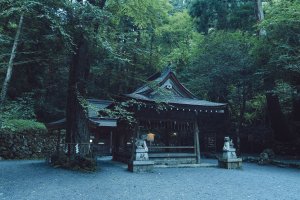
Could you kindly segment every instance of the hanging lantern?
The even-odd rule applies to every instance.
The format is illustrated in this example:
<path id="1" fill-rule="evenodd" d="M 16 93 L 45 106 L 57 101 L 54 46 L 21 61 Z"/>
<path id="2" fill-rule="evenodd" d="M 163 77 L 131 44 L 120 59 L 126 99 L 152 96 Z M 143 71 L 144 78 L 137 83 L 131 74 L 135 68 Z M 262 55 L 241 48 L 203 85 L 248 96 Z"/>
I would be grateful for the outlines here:
<path id="1" fill-rule="evenodd" d="M 147 136 L 147 141 L 152 142 L 154 141 L 155 136 L 156 135 L 152 133 L 148 133 Z"/>

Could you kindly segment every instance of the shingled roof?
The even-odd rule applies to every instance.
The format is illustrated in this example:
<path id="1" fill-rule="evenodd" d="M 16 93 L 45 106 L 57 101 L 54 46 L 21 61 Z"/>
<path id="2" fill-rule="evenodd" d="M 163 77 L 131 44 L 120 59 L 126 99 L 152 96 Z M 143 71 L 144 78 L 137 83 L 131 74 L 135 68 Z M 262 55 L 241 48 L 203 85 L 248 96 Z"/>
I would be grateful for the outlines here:
<path id="1" fill-rule="evenodd" d="M 227 104 L 207 101 L 205 100 L 200 100 L 185 87 L 181 84 L 174 73 L 171 69 L 167 68 L 163 73 L 159 72 L 155 74 L 148 78 L 147 83 L 132 93 L 124 95 L 137 100 L 152 102 L 162 102 L 170 104 L 185 105 L 197 106 L 206 107 L 223 107 Z"/>
<path id="2" fill-rule="evenodd" d="M 106 117 L 99 117 L 99 113 L 98 115 L 99 110 L 109 107 L 113 102 L 111 101 L 105 100 L 91 99 L 87 99 L 88 105 L 88 112 L 89 124 L 91 125 L 105 127 L 103 126 L 110 127 L 116 127 L 117 125 L 117 119 L 110 118 Z M 59 120 L 45 124 L 48 130 L 65 129 L 66 127 L 66 118 L 64 118 Z"/>

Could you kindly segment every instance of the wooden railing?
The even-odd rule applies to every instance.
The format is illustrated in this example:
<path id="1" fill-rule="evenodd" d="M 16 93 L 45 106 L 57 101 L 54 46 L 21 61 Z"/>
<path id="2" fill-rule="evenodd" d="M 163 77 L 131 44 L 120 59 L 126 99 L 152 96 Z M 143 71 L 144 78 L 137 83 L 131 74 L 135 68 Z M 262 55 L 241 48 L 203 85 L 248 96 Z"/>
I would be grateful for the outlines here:
<path id="1" fill-rule="evenodd" d="M 150 153 L 167 153 L 165 152 L 172 153 L 194 153 L 194 151 L 195 147 L 193 146 L 148 146 L 149 152 Z"/>

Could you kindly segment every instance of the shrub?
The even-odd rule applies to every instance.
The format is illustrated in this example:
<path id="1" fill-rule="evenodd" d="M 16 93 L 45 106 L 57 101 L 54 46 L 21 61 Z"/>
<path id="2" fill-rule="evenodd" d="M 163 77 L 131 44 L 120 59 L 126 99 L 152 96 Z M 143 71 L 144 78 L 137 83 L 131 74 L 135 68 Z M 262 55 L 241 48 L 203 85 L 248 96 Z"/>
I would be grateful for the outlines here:
<path id="1" fill-rule="evenodd" d="M 15 119 L 10 119 L 6 120 L 3 120 L 0 127 L 0 132 L 5 133 L 26 133 L 30 132 L 39 133 L 43 134 L 47 132 L 47 130 L 44 124 L 33 120 Z"/>
<path id="2" fill-rule="evenodd" d="M 65 153 L 63 152 L 54 152 L 51 156 L 50 160 L 50 164 L 54 167 L 61 167 L 67 169 L 83 171 L 87 172 L 91 172 L 96 171 L 96 164 L 97 166 L 96 160 L 90 157 L 89 155 L 83 156 L 76 155 L 75 158 L 69 159 Z"/>

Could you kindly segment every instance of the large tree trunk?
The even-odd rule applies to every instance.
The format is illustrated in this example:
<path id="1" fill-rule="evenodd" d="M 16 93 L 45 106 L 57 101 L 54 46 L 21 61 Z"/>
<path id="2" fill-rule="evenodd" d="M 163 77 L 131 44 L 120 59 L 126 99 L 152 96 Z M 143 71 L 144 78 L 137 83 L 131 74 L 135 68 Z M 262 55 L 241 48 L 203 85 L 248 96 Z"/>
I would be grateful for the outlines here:
<path id="1" fill-rule="evenodd" d="M 266 92 L 267 108 L 268 115 L 270 122 L 271 128 L 272 128 L 275 140 L 282 142 L 290 141 L 292 138 L 287 121 L 281 109 L 278 96 L 274 91 L 275 87 L 275 82 L 273 78 L 269 77 L 264 79 L 264 84 Z"/>
<path id="2" fill-rule="evenodd" d="M 296 88 L 297 88 L 296 92 L 293 96 L 293 104 L 292 119 L 295 121 L 300 121 L 300 85 L 297 85 Z"/>
<path id="3" fill-rule="evenodd" d="M 86 95 L 86 83 L 88 79 L 89 67 L 90 67 L 88 59 L 88 47 L 87 42 L 81 34 L 78 43 L 77 48 L 72 58 L 72 62 L 70 67 L 69 76 L 68 94 L 67 101 L 67 119 L 66 142 L 70 143 L 69 148 L 69 155 L 75 155 L 75 145 L 79 144 L 78 145 L 79 155 L 84 156 L 89 153 L 89 141 L 90 137 L 88 127 L 88 117 L 87 106 L 84 99 Z"/>
<path id="4" fill-rule="evenodd" d="M 0 108 L 5 100 L 9 83 L 10 82 L 13 70 L 13 66 L 15 55 L 16 57 L 18 43 L 22 27 L 23 23 L 23 14 L 21 14 L 19 21 L 19 22 L 13 45 L 10 58 L 8 65 L 8 67 L 6 75 L 2 88 L 0 99 Z"/>
<path id="5" fill-rule="evenodd" d="M 74 157 L 76 153 L 76 149 L 79 150 L 78 155 L 85 157 L 90 151 L 90 147 L 89 143 L 90 139 L 90 135 L 88 125 L 88 108 L 86 104 L 85 98 L 87 94 L 87 90 L 86 86 L 87 84 L 90 67 L 88 51 L 88 43 L 84 36 L 82 32 L 77 38 L 77 49 L 74 50 L 75 54 L 73 55 L 69 73 L 68 94 L 67 100 L 66 119 L 66 143 L 69 143 L 68 148 L 68 152 L 70 157 Z M 102 9 L 105 5 L 106 0 L 94 1 L 96 0 L 88 0 L 88 2 Z M 79 0 L 77 2 L 83 3 L 85 1 Z"/>

